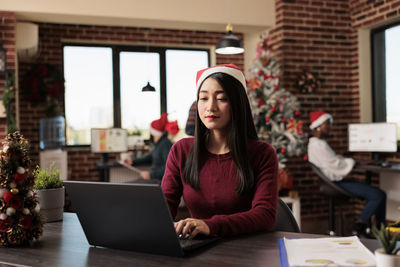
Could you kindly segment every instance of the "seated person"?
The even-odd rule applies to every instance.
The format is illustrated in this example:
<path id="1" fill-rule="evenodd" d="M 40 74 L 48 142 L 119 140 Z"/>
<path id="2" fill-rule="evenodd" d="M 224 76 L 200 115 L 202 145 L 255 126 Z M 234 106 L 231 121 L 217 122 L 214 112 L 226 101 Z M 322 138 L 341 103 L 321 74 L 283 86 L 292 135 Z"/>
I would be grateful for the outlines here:
<path id="1" fill-rule="evenodd" d="M 165 175 L 162 181 L 162 189 L 169 206 L 172 217 L 176 218 L 179 203 L 182 196 L 190 213 L 190 217 L 178 221 L 175 225 L 176 233 L 185 237 L 188 233 L 190 240 L 199 234 L 210 236 L 227 236 L 260 231 L 271 230 L 275 224 L 278 195 L 277 183 L 278 179 L 278 161 L 275 151 L 271 145 L 258 139 L 246 93 L 246 82 L 243 74 L 237 66 L 230 64 L 211 67 L 198 71 L 196 80 L 197 94 L 197 107 L 194 137 L 181 139 L 173 146 L 167 160 Z"/>
<path id="2" fill-rule="evenodd" d="M 187 121 L 185 128 L 185 133 L 190 136 L 194 136 L 195 126 L 195 122 L 197 111 L 197 101 L 194 101 L 191 106 L 189 110 Z"/>
<path id="3" fill-rule="evenodd" d="M 150 132 L 154 143 L 155 143 L 154 147 L 148 154 L 138 158 L 132 159 L 129 158 L 125 159 L 125 163 L 135 166 L 149 164 L 151 164 L 151 171 L 142 171 L 140 174 L 141 178 L 148 180 L 152 179 L 156 180 L 161 181 L 164 174 L 166 161 L 170 150 L 173 144 L 169 137 L 169 134 L 176 135 L 179 131 L 177 121 L 169 122 L 167 118 L 167 113 L 163 113 L 160 119 L 153 121 L 150 126 Z"/>
<path id="4" fill-rule="evenodd" d="M 345 190 L 358 197 L 365 199 L 367 202 L 358 221 L 356 222 L 355 229 L 358 235 L 364 235 L 368 236 L 368 222 L 372 215 L 375 215 L 376 224 L 379 228 L 381 223 L 385 223 L 386 213 L 386 193 L 377 188 L 367 184 L 355 181 L 350 181 L 343 178 L 351 172 L 355 164 L 355 160 L 351 158 L 345 158 L 335 153 L 328 144 L 325 139 L 329 136 L 331 126 L 333 119 L 331 115 L 320 110 L 310 113 L 310 128 L 313 132 L 313 137 L 309 138 L 308 149 L 308 160 L 315 165 L 320 168 L 323 173 L 336 184 Z"/>

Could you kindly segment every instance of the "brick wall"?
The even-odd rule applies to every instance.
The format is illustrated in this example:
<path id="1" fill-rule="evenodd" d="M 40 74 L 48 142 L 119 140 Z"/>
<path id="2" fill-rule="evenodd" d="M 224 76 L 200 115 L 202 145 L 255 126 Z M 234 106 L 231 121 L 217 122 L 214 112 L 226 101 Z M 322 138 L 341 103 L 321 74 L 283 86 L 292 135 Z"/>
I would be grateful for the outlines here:
<path id="1" fill-rule="evenodd" d="M 146 36 L 148 29 L 143 28 L 81 25 L 51 24 L 43 23 L 39 25 L 39 55 L 34 61 L 28 62 L 20 62 L 20 79 L 22 80 L 25 72 L 35 63 L 48 63 L 57 65 L 62 70 L 62 40 L 83 42 L 127 44 L 145 44 L 149 42 L 152 45 L 185 46 L 194 46 L 215 45 L 224 34 L 220 32 L 214 32 L 179 30 L 152 29 L 150 33 Z M 75 180 L 97 180 L 99 176 L 94 163 L 101 160 L 101 155 L 90 153 L 89 147 L 81 148 L 67 148 L 68 154 L 68 178 Z M 21 101 L 20 106 L 21 115 L 20 130 L 31 141 L 31 156 L 34 161 L 38 163 L 39 141 L 39 121 L 43 114 L 40 108 L 27 100 L 23 92 L 21 92 L 20 97 Z M 242 68 L 244 63 L 243 55 L 222 56 L 218 55 L 216 59 L 217 64 L 228 63 L 233 63 Z"/>
<path id="2" fill-rule="evenodd" d="M 302 119 L 308 123 L 308 113 L 315 109 L 323 109 L 332 114 L 335 119 L 332 136 L 328 141 L 338 153 L 345 153 L 347 149 L 347 123 L 360 121 L 358 75 L 357 30 L 361 27 L 369 27 L 390 21 L 400 16 L 400 0 L 276 0 L 276 25 L 271 31 L 271 41 L 273 45 L 273 52 L 281 64 L 283 86 L 299 98 L 302 106 Z M 40 55 L 36 62 L 55 64 L 61 66 L 62 62 L 61 39 L 96 42 L 137 43 L 145 43 L 145 29 L 140 28 L 81 25 L 40 24 Z M 302 200 L 302 220 L 327 219 L 328 203 L 319 193 L 317 177 L 302 159 L 290 159 L 288 165 L 295 178 L 294 189 L 298 191 Z M 151 43 L 157 45 L 215 45 L 223 33 L 214 32 L 153 29 L 149 37 Z M 68 176 L 72 179 L 95 180 L 98 176 L 93 163 L 100 160 L 100 156 L 90 153 L 89 148 L 68 148 Z M 42 115 L 39 109 L 29 103 L 21 95 L 21 129 L 23 134 L 31 140 L 33 146 L 32 157 L 37 160 L 39 148 L 39 120 Z M 321 87 L 314 93 L 308 94 L 300 93 L 294 84 L 302 70 L 308 70 L 318 74 L 322 80 Z M 235 56 L 217 56 L 217 63 L 233 63 L 243 67 L 243 55 Z M 353 214 L 355 209 L 359 212 L 363 206 L 362 201 L 352 201 L 345 208 L 346 213 Z M 21 76 L 32 63 L 20 63 Z M 0 135 L 4 130 L 4 122 L 0 120 Z M 364 173 L 354 173 L 353 178 L 357 179 Z M 358 157 L 369 156 L 361 153 Z M 397 154 L 393 158 L 400 158 Z M 13 14 L 7 14 L 13 18 Z"/>
<path id="3" fill-rule="evenodd" d="M 360 121 L 359 100 L 357 37 L 357 30 L 362 27 L 384 22 L 400 15 L 400 1 L 373 1 L 359 0 L 355 1 L 339 0 L 276 0 L 276 25 L 271 31 L 271 41 L 273 45 L 273 52 L 281 64 L 283 86 L 298 97 L 302 108 L 302 119 L 309 124 L 308 113 L 316 109 L 322 109 L 332 114 L 334 118 L 334 125 L 332 129 L 332 136 L 328 141 L 336 152 L 346 154 L 347 148 L 347 123 Z M 288 166 L 295 178 L 294 189 L 298 191 L 302 200 L 302 220 L 327 218 L 328 206 L 327 201 L 319 195 L 318 182 L 316 175 L 312 172 L 305 162 L 299 159 L 291 159 Z M 299 92 L 295 85 L 297 77 L 304 69 L 316 73 L 322 81 L 320 88 L 315 93 L 305 94 Z M 364 203 L 360 201 L 353 201 L 345 206 L 345 213 L 354 214 L 354 209 L 360 212 Z M 365 153 L 358 153 L 355 158 L 364 158 L 370 156 Z M 353 174 L 353 179 L 359 179 L 364 174 L 357 172 Z M 378 183 L 376 177 L 373 182 Z"/>
<path id="4" fill-rule="evenodd" d="M 7 51 L 7 71 L 15 71 L 16 64 L 15 59 L 15 24 L 16 22 L 14 14 L 12 12 L 0 11 L 0 42 Z M 6 123 L 6 119 L 1 116 L 0 119 L 0 140 L 4 138 L 7 132 Z M 4 87 L 6 83 L 5 75 L 0 75 L 0 95 L 2 95 L 4 91 Z"/>

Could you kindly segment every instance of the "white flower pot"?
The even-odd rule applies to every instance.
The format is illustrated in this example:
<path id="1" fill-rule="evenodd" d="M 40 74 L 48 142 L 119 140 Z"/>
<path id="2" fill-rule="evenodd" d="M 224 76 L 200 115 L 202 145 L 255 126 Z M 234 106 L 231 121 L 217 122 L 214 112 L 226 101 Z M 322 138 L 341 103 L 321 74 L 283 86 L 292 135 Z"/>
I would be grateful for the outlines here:
<path id="1" fill-rule="evenodd" d="M 390 255 L 385 253 L 383 249 L 384 248 L 380 248 L 375 250 L 375 254 L 377 267 L 400 267 L 400 256 L 399 254 L 395 255 Z"/>
<path id="2" fill-rule="evenodd" d="M 65 192 L 65 188 L 63 187 L 61 188 L 51 189 L 35 190 L 39 203 L 40 207 L 40 211 L 44 216 L 45 222 L 50 222 L 59 221 L 63 219 L 64 204 Z"/>

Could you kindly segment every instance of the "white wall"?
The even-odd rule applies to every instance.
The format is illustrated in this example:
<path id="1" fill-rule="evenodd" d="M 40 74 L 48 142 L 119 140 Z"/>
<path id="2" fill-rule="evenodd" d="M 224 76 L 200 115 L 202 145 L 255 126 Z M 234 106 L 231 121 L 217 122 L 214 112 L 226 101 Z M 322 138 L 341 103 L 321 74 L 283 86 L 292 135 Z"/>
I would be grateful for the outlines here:
<path id="1" fill-rule="evenodd" d="M 275 0 L 205 0 L 201 1 L 187 0 L 112 0 L 56 0 L 1 0 L 0 10 L 13 11 L 18 21 L 25 21 L 101 25 L 124 26 L 181 29 L 215 31 L 224 32 L 227 23 L 230 22 L 234 28 L 234 32 L 244 33 L 245 63 L 244 72 L 247 73 L 248 69 L 252 67 L 252 61 L 255 56 L 256 44 L 262 31 L 275 26 Z"/>
<path id="2" fill-rule="evenodd" d="M 102 0 L 34 0 L 1 0 L 0 9 L 15 12 L 17 19 L 54 22 L 61 23 L 85 23 L 111 25 L 140 26 L 183 29 L 187 28 L 209 30 L 224 31 L 228 20 L 234 25 L 234 29 L 239 32 L 246 32 L 259 31 L 274 25 L 275 17 L 275 7 L 274 0 L 205 0 L 201 1 L 185 0 Z"/>

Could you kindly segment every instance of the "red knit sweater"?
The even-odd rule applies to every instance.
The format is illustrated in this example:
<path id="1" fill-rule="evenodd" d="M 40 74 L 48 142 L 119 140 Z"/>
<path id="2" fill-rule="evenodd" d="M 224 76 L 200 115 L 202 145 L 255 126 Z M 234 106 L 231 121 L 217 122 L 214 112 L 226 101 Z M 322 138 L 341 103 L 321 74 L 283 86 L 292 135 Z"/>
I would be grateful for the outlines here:
<path id="1" fill-rule="evenodd" d="M 210 234 L 220 236 L 239 234 L 271 229 L 275 222 L 278 193 L 277 187 L 278 175 L 278 162 L 275 151 L 269 144 L 257 140 L 249 140 L 248 149 L 249 158 L 255 177 L 255 186 L 253 191 L 243 195 L 239 195 L 235 192 L 238 182 L 236 167 L 230 153 L 217 155 L 209 153 L 200 173 L 200 190 L 196 191 L 182 180 L 182 176 L 186 158 L 194 142 L 194 138 L 185 138 L 176 143 L 171 149 L 167 162 L 164 176 L 162 182 L 162 188 L 170 209 L 171 214 L 175 218 L 180 199 L 182 195 L 192 218 L 202 219 L 210 228 Z"/>

